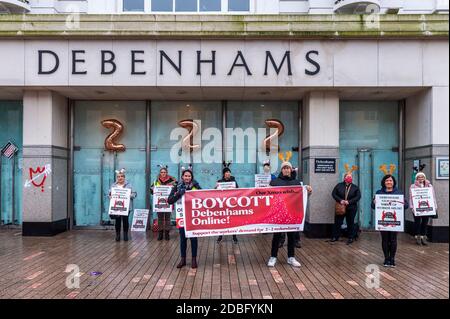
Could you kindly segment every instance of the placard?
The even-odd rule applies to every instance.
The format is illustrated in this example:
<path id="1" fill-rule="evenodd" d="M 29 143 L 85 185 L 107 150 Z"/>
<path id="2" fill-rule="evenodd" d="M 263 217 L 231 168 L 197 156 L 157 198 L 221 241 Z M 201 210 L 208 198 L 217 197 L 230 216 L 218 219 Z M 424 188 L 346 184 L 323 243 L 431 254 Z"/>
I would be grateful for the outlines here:
<path id="1" fill-rule="evenodd" d="M 236 182 L 232 181 L 233 182 L 221 182 L 217 183 L 217 189 L 221 190 L 230 189 L 235 189 L 236 187 Z"/>
<path id="2" fill-rule="evenodd" d="M 131 189 L 125 188 L 112 188 L 111 191 L 111 197 L 109 207 L 109 215 L 124 216 L 128 216 L 129 212 L 131 192 Z"/>
<path id="3" fill-rule="evenodd" d="M 271 182 L 272 176 L 271 174 L 255 174 L 255 188 L 258 188 L 269 187 Z"/>
<path id="4" fill-rule="evenodd" d="M 147 225 L 149 214 L 149 210 L 145 209 L 135 209 L 134 211 L 132 224 L 131 229 L 131 231 L 140 232 L 146 232 Z"/>
<path id="5" fill-rule="evenodd" d="M 172 189 L 172 186 L 155 186 L 153 189 L 153 199 L 152 206 L 153 212 L 172 212 L 173 208 L 173 205 L 168 204 L 168 198 Z"/>
<path id="6" fill-rule="evenodd" d="M 375 229 L 379 231 L 404 232 L 404 195 L 397 195 L 379 194 L 375 196 Z"/>
<path id="7" fill-rule="evenodd" d="M 412 201 L 413 214 L 416 216 L 435 216 L 436 214 L 435 201 L 432 187 L 425 187 L 423 188 L 412 188 L 410 189 Z"/>

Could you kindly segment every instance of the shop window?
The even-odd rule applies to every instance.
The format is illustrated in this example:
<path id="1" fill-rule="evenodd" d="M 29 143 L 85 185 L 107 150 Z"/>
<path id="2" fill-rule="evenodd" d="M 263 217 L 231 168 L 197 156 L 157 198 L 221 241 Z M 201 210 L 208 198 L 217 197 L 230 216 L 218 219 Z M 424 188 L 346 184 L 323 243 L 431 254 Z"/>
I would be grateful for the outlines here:
<path id="1" fill-rule="evenodd" d="M 197 4 L 197 0 L 176 0 L 175 3 L 175 11 L 180 12 L 196 12 L 198 11 Z"/>
<path id="2" fill-rule="evenodd" d="M 173 10 L 173 0 L 152 0 L 151 3 L 151 7 L 152 11 L 157 12 L 172 12 Z"/>
<path id="3" fill-rule="evenodd" d="M 123 0 L 123 11 L 126 12 L 144 12 L 144 0 Z"/>
<path id="4" fill-rule="evenodd" d="M 251 10 L 250 9 L 250 7 L 249 0 L 228 0 L 228 10 L 231 11 L 243 11 L 243 12 Z"/>
<path id="5" fill-rule="evenodd" d="M 205 11 L 221 11 L 221 0 L 200 0 L 200 11 L 204 12 Z"/>

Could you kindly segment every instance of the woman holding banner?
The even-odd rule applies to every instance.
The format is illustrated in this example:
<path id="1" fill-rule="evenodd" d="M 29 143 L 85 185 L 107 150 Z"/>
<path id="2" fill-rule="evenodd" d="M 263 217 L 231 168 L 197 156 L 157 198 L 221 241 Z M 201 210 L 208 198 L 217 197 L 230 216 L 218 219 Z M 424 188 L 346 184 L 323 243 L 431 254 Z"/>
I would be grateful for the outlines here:
<path id="1" fill-rule="evenodd" d="M 414 219 L 414 233 L 417 245 L 427 245 L 426 240 L 425 242 L 427 231 L 427 227 L 430 216 L 416 216 L 416 207 L 414 207 L 414 203 L 412 195 L 413 189 L 422 188 L 431 188 L 431 192 L 433 196 L 434 203 L 434 209 L 437 210 L 437 205 L 436 201 L 433 187 L 429 180 L 426 179 L 426 175 L 422 172 L 418 172 L 415 177 L 415 183 L 410 186 L 410 201 Z"/>
<path id="2" fill-rule="evenodd" d="M 158 231 L 159 231 L 157 240 L 160 241 L 162 240 L 164 235 L 165 240 L 170 240 L 170 236 L 169 236 L 171 224 L 171 212 L 157 212 L 158 220 Z M 156 180 L 152 183 L 150 191 L 153 196 L 155 186 L 156 187 L 163 186 L 174 186 L 176 183 L 176 179 L 169 175 L 168 174 L 168 167 L 164 165 L 159 165 L 160 169 L 159 175 Z"/>
<path id="3" fill-rule="evenodd" d="M 133 189 L 132 185 L 126 180 L 125 169 L 121 168 L 123 169 L 116 171 L 116 182 L 112 184 L 110 188 L 109 196 L 111 199 L 111 188 L 122 188 L 131 190 L 131 194 L 130 201 L 131 199 L 130 207 L 129 211 L 132 211 L 132 202 L 135 197 L 136 199 L 137 193 Z M 124 241 L 128 241 L 129 218 L 129 214 L 126 216 L 121 216 L 115 215 L 117 216 L 111 214 L 110 217 L 115 220 L 115 225 L 116 235 L 115 240 L 120 242 L 120 236 L 121 226 L 123 223 L 123 231 L 124 235 L 123 237 Z"/>
<path id="4" fill-rule="evenodd" d="M 194 180 L 193 172 L 191 167 L 185 169 L 183 167 L 181 182 L 174 187 L 173 187 L 168 199 L 169 204 L 175 204 L 179 199 L 183 197 L 186 191 L 195 190 L 200 190 L 201 188 L 199 184 Z M 179 228 L 180 238 L 180 245 L 181 259 L 176 268 L 181 268 L 186 265 L 186 261 L 187 239 L 185 235 L 185 228 Z M 191 268 L 197 268 L 197 262 L 198 238 L 190 238 L 191 242 L 192 257 L 192 261 Z"/>
<path id="5" fill-rule="evenodd" d="M 382 239 L 382 247 L 385 259 L 384 264 L 383 262 L 384 267 L 395 267 L 395 257 L 397 249 L 397 232 L 389 231 L 380 231 Z M 383 194 L 386 195 L 403 195 L 403 192 L 397 189 L 396 184 L 397 186 L 396 180 L 394 176 L 390 174 L 386 174 L 381 181 L 381 189 L 376 192 L 377 195 Z M 404 203 L 404 209 L 406 210 L 409 206 L 408 202 L 405 198 Z M 373 210 L 375 208 L 375 197 L 374 197 L 371 205 Z"/>
<path id="6" fill-rule="evenodd" d="M 291 163 L 286 161 L 282 163 L 281 168 L 281 172 L 278 178 L 270 182 L 270 186 L 288 186 L 301 185 L 301 183 L 297 180 L 293 174 L 293 167 Z M 302 265 L 295 258 L 295 250 L 296 232 L 287 232 L 288 244 L 288 264 L 289 264 L 295 267 L 299 267 Z M 276 263 L 280 240 L 282 239 L 284 233 L 274 233 L 272 242 L 271 255 L 268 262 L 268 267 L 274 267 Z M 309 194 L 312 192 L 312 188 L 310 186 L 306 186 L 307 190 Z"/>
<path id="7" fill-rule="evenodd" d="M 234 187 L 231 188 L 239 188 L 238 184 L 234 176 L 231 175 L 231 170 L 229 167 L 231 163 L 226 163 L 224 162 L 223 174 L 222 179 L 218 180 L 217 182 L 216 189 L 219 188 L 221 183 L 234 183 Z M 236 235 L 232 235 L 233 241 L 236 245 L 238 242 L 238 240 Z M 223 236 L 222 235 L 218 237 L 217 242 L 218 244 L 222 242 L 223 238 Z"/>

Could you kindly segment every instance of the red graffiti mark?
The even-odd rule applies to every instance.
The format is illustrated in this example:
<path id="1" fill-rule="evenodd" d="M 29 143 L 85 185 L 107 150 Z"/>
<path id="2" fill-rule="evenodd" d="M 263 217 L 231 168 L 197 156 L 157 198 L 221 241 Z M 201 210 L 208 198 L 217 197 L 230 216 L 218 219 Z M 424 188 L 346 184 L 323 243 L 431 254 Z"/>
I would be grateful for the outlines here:
<path id="1" fill-rule="evenodd" d="M 42 174 L 45 172 L 46 168 L 47 167 L 37 167 L 35 171 L 31 166 L 29 169 L 30 180 L 32 184 L 36 187 L 41 187 L 41 192 L 44 192 L 44 186 L 47 176 L 47 174 Z M 36 183 L 33 175 L 41 175 L 43 176 L 41 181 L 40 183 Z"/>

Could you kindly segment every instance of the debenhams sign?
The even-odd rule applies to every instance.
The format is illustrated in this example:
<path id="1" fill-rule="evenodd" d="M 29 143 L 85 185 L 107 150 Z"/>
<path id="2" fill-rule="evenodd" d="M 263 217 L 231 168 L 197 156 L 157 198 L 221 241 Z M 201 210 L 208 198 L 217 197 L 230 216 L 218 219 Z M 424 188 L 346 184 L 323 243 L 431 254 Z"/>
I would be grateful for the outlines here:
<path id="1" fill-rule="evenodd" d="M 333 56 L 328 43 L 319 41 L 269 41 L 251 40 L 242 41 L 224 40 L 92 40 L 87 41 L 75 40 L 27 40 L 23 41 L 0 41 L 0 85 L 14 85 L 37 86 L 50 85 L 81 86 L 107 86 L 111 85 L 130 86 L 301 86 L 333 85 Z"/>

